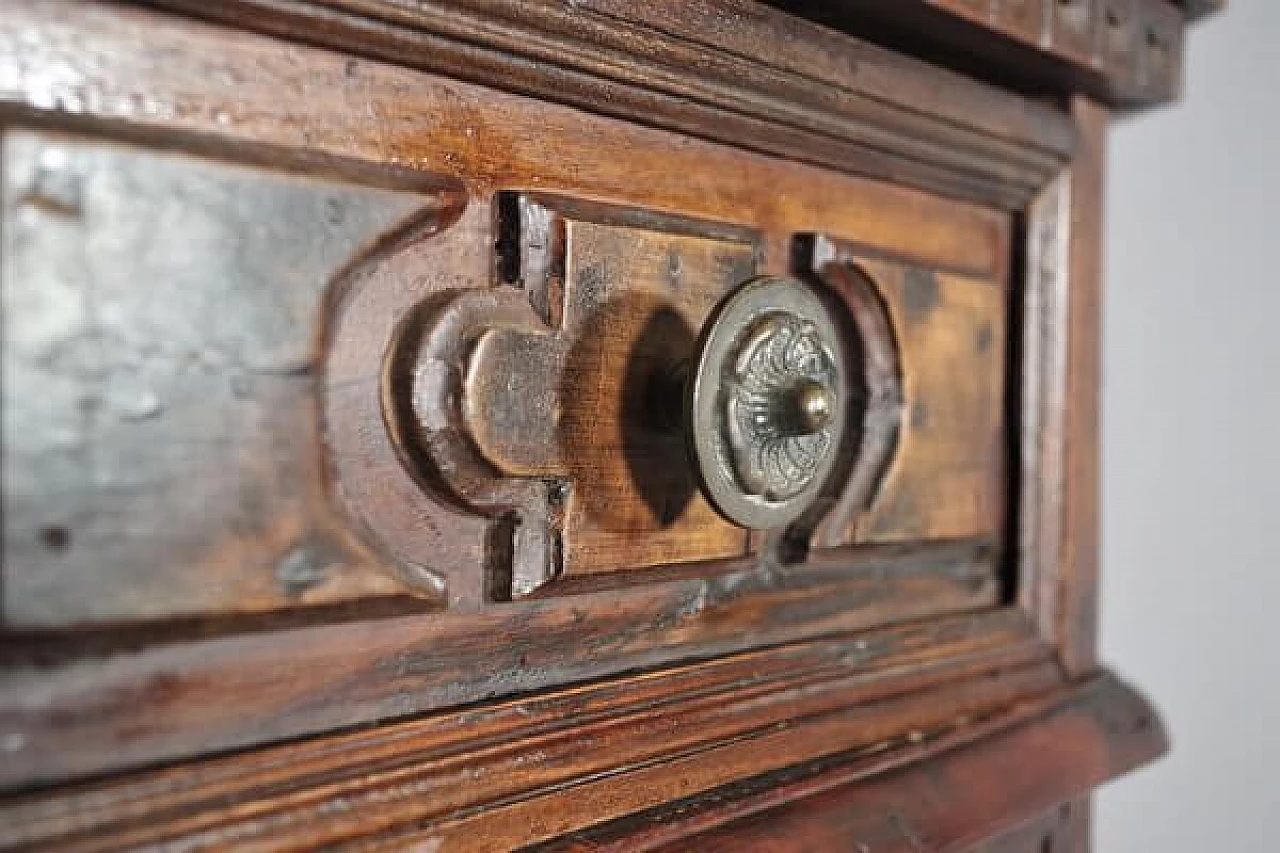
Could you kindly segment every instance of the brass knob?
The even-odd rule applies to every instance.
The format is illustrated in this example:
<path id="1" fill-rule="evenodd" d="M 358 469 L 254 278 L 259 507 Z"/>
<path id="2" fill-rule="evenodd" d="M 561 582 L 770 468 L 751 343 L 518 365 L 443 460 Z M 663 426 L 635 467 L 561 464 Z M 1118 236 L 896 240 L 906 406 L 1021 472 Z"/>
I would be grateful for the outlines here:
<path id="1" fill-rule="evenodd" d="M 761 277 L 739 286 L 717 305 L 704 327 L 684 381 L 684 426 L 690 459 L 708 501 L 728 520 L 743 527 L 765 529 L 782 527 L 800 518 L 822 492 L 833 471 L 848 418 L 848 368 L 838 320 L 828 299 L 814 287 L 789 277 Z"/>

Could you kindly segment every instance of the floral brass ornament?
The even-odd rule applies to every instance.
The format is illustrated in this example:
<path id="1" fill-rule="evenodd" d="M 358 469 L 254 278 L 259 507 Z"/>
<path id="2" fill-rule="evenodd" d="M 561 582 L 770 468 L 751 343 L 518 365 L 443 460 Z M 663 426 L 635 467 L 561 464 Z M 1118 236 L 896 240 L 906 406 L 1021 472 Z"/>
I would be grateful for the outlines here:
<path id="1" fill-rule="evenodd" d="M 686 433 L 691 456 L 707 497 L 724 517 L 744 527 L 760 529 L 781 528 L 798 519 L 811 507 L 833 473 L 838 457 L 837 449 L 849 418 L 862 415 L 849 409 L 859 401 L 851 399 L 844 344 L 830 300 L 812 286 L 792 278 L 761 277 L 739 286 L 716 307 L 704 328 L 686 388 Z"/>
<path id="2" fill-rule="evenodd" d="M 725 423 L 734 470 L 745 491 L 771 501 L 783 501 L 800 493 L 816 473 L 832 442 L 832 419 L 834 414 L 836 377 L 833 361 L 812 323 L 790 314 L 778 312 L 764 316 L 746 333 L 727 383 Z"/>

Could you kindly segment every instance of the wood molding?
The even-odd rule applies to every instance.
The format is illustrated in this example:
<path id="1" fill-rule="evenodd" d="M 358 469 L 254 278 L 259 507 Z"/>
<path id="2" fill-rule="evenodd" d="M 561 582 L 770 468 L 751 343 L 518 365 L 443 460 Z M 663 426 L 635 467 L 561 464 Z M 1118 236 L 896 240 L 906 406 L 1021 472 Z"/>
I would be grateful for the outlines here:
<path id="1" fill-rule="evenodd" d="M 1100 363 L 1102 200 L 1108 110 L 1083 97 L 1071 101 L 1083 142 L 1073 165 L 1045 189 L 1027 213 L 1024 285 L 1021 310 L 1023 331 L 1020 354 L 1022 382 L 1018 404 L 1021 438 L 1018 462 L 1018 523 L 1019 603 L 1059 652 L 1064 666 L 1075 675 L 1085 675 L 1096 667 L 1099 506 L 1098 390 L 1101 379 Z"/>
<path id="2" fill-rule="evenodd" d="M 540 852 L 599 853 L 629 851 L 770 851 L 774 853 L 804 853 L 815 850 L 871 850 L 898 853 L 971 850 L 973 845 L 1015 830 L 1053 808 L 1053 819 L 1032 825 L 1035 833 L 1021 833 L 993 850 L 1060 850 L 1066 853 L 1088 850 L 1088 802 L 1059 805 L 1162 755 L 1168 748 L 1166 734 L 1144 699 L 1110 674 L 1065 687 L 1055 695 L 1012 711 L 1006 719 L 983 721 L 981 736 L 952 740 L 926 760 L 904 764 L 857 758 L 806 778 L 803 774 L 754 780 L 533 848 Z"/>
<path id="3" fill-rule="evenodd" d="M 1070 105 L 1081 131 L 1082 145 L 1071 167 L 1070 301 L 1065 320 L 1064 440 L 1062 480 L 1062 527 L 1058 553 L 1056 629 L 1062 663 L 1072 674 L 1083 675 L 1097 666 L 1097 633 L 1100 532 L 1100 443 L 1099 402 L 1102 380 L 1101 359 L 1103 208 L 1106 133 L 1110 112 L 1085 98 L 1076 98 Z"/>
<path id="4" fill-rule="evenodd" d="M 754 565 L 727 565 L 710 577 L 704 563 L 701 574 L 634 588 L 584 593 L 567 602 L 544 598 L 482 611 L 450 611 L 185 641 L 152 636 L 121 630 L 100 638 L 91 657 L 76 656 L 54 668 L 27 660 L 57 653 L 46 641 L 7 639 L 7 666 L 0 681 L 0 728 L 21 734 L 21 743 L 0 764 L 0 788 L 42 782 L 278 740 L 379 720 L 418 714 L 679 661 L 733 653 L 756 647 L 872 628 L 891 620 L 921 619 L 993 607 L 999 592 L 989 567 L 962 544 L 932 554 L 890 548 L 879 560 L 850 562 L 847 551 L 824 552 L 814 569 L 769 574 Z M 1022 614 L 998 612 L 962 623 L 1016 644 L 1029 636 Z M 933 624 L 944 638 L 953 622 L 921 622 L 926 635 Z M 147 726 L 136 725 L 136 708 L 148 707 Z M 476 641 L 492 635 L 505 638 L 500 645 Z M 236 695 L 235 713 L 227 713 L 226 697 Z"/>
<path id="5" fill-rule="evenodd" d="M 947 850 L 1000 833 L 1162 753 L 1166 744 L 1157 720 L 1143 700 L 1110 676 L 1063 686 L 1053 665 L 980 654 L 929 687 L 927 667 L 905 676 L 912 657 L 882 660 L 883 674 L 872 682 L 825 668 L 796 668 L 793 649 L 789 678 L 739 681 L 724 692 L 711 685 L 672 702 L 661 701 L 642 683 L 580 688 L 544 697 L 289 745 L 10 800 L 0 805 L 0 846 L 30 850 L 158 849 L 175 843 L 200 849 L 255 844 L 271 849 L 306 849 L 358 841 L 399 847 L 431 841 L 451 850 L 508 850 L 578 832 L 547 849 L 748 849 L 794 832 L 801 849 L 825 849 L 853 833 L 862 840 L 902 831 L 899 823 L 882 824 L 886 812 L 899 809 L 907 824 Z M 706 665 L 743 674 L 757 662 L 729 660 Z M 767 811 L 769 830 L 752 820 Z M 927 804 L 947 802 L 940 813 Z"/>
<path id="6" fill-rule="evenodd" d="M 1025 281 L 1021 296 L 1022 341 L 1019 356 L 1021 379 L 1020 397 L 1015 406 L 1019 421 L 1013 434 L 1020 436 L 1015 471 L 1019 483 L 1016 509 L 1017 531 L 1018 601 L 1051 643 L 1058 638 L 1056 618 L 1060 546 L 1064 532 L 1065 407 L 1068 309 L 1070 296 L 1070 253 L 1072 180 L 1066 171 L 1048 185 L 1028 210 L 1025 236 Z"/>
<path id="7" fill-rule="evenodd" d="M 50 796 L 20 797 L 0 809 L 0 840 L 21 846 L 49 833 L 104 839 L 110 828 L 156 836 L 190 824 L 189 833 L 222 823 L 228 815 L 205 813 L 212 804 L 246 801 L 231 822 L 249 833 L 284 831 L 284 821 L 298 832 L 326 825 L 325 814 L 336 807 L 334 833 L 360 797 L 371 808 L 416 820 L 436 808 L 444 815 L 539 788 L 553 788 L 681 757 L 702 769 L 683 777 L 684 796 L 737 778 L 767 763 L 778 769 L 829 753 L 965 723 L 961 718 L 993 713 L 1027 697 L 1054 689 L 1061 679 L 1050 653 L 1014 610 L 982 616 L 962 616 L 894 629 L 743 654 L 472 708 L 450 711 L 399 724 L 251 752 L 165 771 L 136 774 L 114 781 L 69 788 Z M 281 653 L 301 672 L 310 667 L 287 647 Z M 293 817 L 268 821 L 256 815 L 283 810 Z M 317 790 L 300 800 L 290 792 L 309 787 Z M 234 837 L 223 827 L 209 841 Z M 719 750 L 720 760 L 697 757 Z"/>
<path id="8" fill-rule="evenodd" d="M 572 4 L 483 0 L 449 3 L 396 0 L 242 0 L 213 4 L 192 0 L 152 0 L 152 4 L 240 27 L 448 75 L 460 79 L 855 174 L 883 177 L 950 196 L 1018 210 L 1066 162 L 1074 143 L 1071 126 L 1059 112 L 789 16 L 743 0 L 716 0 L 650 5 L 604 0 Z"/>

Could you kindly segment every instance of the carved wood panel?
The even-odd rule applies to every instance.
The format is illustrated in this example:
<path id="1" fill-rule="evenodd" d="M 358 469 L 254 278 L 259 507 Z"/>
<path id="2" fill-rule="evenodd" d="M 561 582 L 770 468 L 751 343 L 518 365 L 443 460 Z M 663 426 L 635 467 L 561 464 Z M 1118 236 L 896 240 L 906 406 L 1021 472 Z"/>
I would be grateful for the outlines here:
<path id="1" fill-rule="evenodd" d="M 865 475 L 876 479 L 875 489 L 864 490 L 871 500 L 843 498 L 824 522 L 817 539 L 826 545 L 976 538 L 994 546 L 1005 526 L 1005 376 L 1007 368 L 1006 320 L 1009 308 L 1006 282 L 882 258 L 866 248 L 821 237 L 802 243 L 806 253 L 801 262 L 834 287 L 843 288 L 851 277 L 862 277 L 878 292 L 898 350 L 896 370 L 901 372 L 900 414 L 879 433 L 869 431 L 866 441 L 891 441 L 896 449 L 880 468 Z M 874 451 L 864 446 L 863 456 Z"/>
<path id="2" fill-rule="evenodd" d="M 755 275 L 760 248 L 751 231 L 657 216 L 521 197 L 519 223 L 511 223 L 523 262 L 514 272 L 555 333 L 558 343 L 547 359 L 545 382 L 563 408 L 552 420 L 556 430 L 541 450 L 548 455 L 533 473 L 566 478 L 561 571 L 571 575 L 746 555 L 748 535 L 719 517 L 699 492 L 685 454 L 683 437 L 653 422 L 654 393 L 662 393 L 661 383 L 691 357 L 694 341 L 710 310 L 725 292 Z M 517 395 L 503 394 L 486 398 L 488 413 L 522 410 Z M 532 430 L 515 429 L 506 434 L 529 444 Z"/>
<path id="3" fill-rule="evenodd" d="M 0 109 L 10 139 L 68 150 L 104 175 L 132 176 L 137 185 L 83 219 L 43 200 L 32 206 L 6 195 L 4 298 L 31 285 L 14 270 L 66 255 L 71 292 L 99 297 L 160 356 L 148 368 L 163 409 L 89 435 L 112 461 L 150 452 L 161 469 L 139 494 L 84 493 L 100 516 L 129 520 L 111 531 L 142 536 L 78 555 L 84 535 L 68 521 L 69 545 L 40 541 L 41 528 L 62 523 L 37 471 L 61 452 L 42 443 L 9 465 L 27 422 L 5 427 L 7 482 L 6 547 L 30 549 L 5 559 L 6 664 L 0 684 L 0 724 L 15 735 L 0 784 L 47 782 L 289 738 L 718 655 L 994 607 L 1003 599 L 987 526 L 934 523 L 903 509 L 875 534 L 791 554 L 708 515 L 666 437 L 628 435 L 635 402 L 627 372 L 657 373 L 679 355 L 721 293 L 751 275 L 793 276 L 796 235 L 821 232 L 872 264 L 935 271 L 943 281 L 1005 281 L 1015 226 L 1006 210 L 754 152 L 394 66 L 133 8 L 42 0 L 19 4 L 0 27 L 4 56 Z M 547 388 L 575 404 L 546 419 L 539 386 L 491 386 L 495 396 L 464 415 L 521 438 L 479 437 L 483 464 L 543 489 L 546 572 L 522 589 L 515 567 L 522 526 L 506 512 L 477 512 L 415 466 L 387 426 L 399 395 L 388 356 L 419 313 L 465 298 L 517 304 L 555 346 L 538 351 L 477 339 L 463 361 L 507 378 L 545 359 Z M 970 106 L 1002 115 L 999 146 L 1016 159 L 1056 164 L 1066 137 L 1058 118 L 1015 126 L 1042 108 L 983 89 Z M 181 374 L 166 316 L 184 333 L 177 342 L 252 354 L 273 369 L 262 376 L 231 361 L 193 379 Z M 947 360 L 953 318 L 921 329 L 901 376 L 907 388 Z M 974 493 L 916 474 L 913 492 L 930 514 L 965 513 Z M 883 482 L 931 463 L 908 430 Z M 76 408 L 62 398 L 25 414 L 41 436 Z M 36 582 L 65 589 L 64 609 L 30 616 Z M 30 378 L 5 382 L 6 406 L 35 399 Z M 58 136 L 64 102 L 75 95 L 77 139 Z M 53 637 L 26 629 L 74 624 L 112 628 Z M 68 89 L 36 72 L 51 65 L 76 69 Z M 39 304 L 22 308 L 66 325 L 68 315 Z M 892 311 L 885 320 L 899 337 L 911 324 Z M 7 512 L 18 490 L 35 511 Z M 1037 642 L 1020 627 L 999 643 Z M 905 300 L 886 276 L 885 303 Z M 982 425 L 955 422 L 970 439 Z M 970 91 L 948 76 L 947 92 Z M 132 715 L 149 708 L 145 729 Z"/>
<path id="4" fill-rule="evenodd" d="M 433 190 L 419 177 L 425 193 L 397 192 L 321 178 L 304 178 L 74 138 L 11 130 L 3 136 L 0 278 L 5 340 L 3 367 L 4 623 L 17 628 L 205 613 L 275 609 L 400 593 L 404 588 L 349 531 L 326 494 L 318 415 L 324 313 L 331 285 L 365 248 L 412 222 L 435 222 L 460 201 L 458 190 Z"/>
<path id="5" fill-rule="evenodd" d="M 7 405 L 6 623 L 16 627 L 281 608 L 411 592 L 430 601 L 477 601 L 531 592 L 553 579 L 748 555 L 750 536 L 721 519 L 700 495 L 680 438 L 650 424 L 654 382 L 687 360 L 700 326 L 720 296 L 758 271 L 764 236 L 753 229 L 547 196 L 508 194 L 466 206 L 463 193 L 442 179 L 415 177 L 420 193 L 293 176 L 113 145 L 14 131 L 6 141 L 6 313 L 16 357 L 6 360 L 6 394 L 38 397 L 42 406 Z M 884 458 L 902 449 L 865 514 L 828 523 L 823 545 L 992 537 L 1000 523 L 1002 291 L 964 276 L 851 255 L 840 243 L 821 242 L 833 262 L 861 264 L 886 302 L 885 334 L 902 346 L 903 426 L 893 403 Z M 527 479 L 531 515 L 514 518 L 452 502 L 439 475 L 424 471 L 398 447 L 387 406 L 412 396 L 382 363 L 390 341 L 434 297 L 505 290 L 541 324 L 542 335 L 489 334 L 468 357 L 471 383 L 466 436 L 501 477 Z M 964 384 L 949 381 L 956 361 L 975 365 Z M 182 488 L 187 480 L 218 484 L 208 495 Z"/>

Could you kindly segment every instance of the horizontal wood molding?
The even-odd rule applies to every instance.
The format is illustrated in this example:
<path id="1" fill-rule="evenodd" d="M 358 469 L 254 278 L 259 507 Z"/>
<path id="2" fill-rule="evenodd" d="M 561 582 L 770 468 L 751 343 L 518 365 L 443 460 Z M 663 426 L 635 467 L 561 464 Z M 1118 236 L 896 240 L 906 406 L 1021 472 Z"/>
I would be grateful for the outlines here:
<path id="1" fill-rule="evenodd" d="M 895 185 L 896 171 L 885 170 L 872 180 L 771 157 L 427 73 L 146 10 L 73 0 L 14 0 L 0 22 L 0 55 L 9 58 L 0 81 L 0 122 L 32 123 L 308 174 L 350 176 L 412 190 L 447 175 L 464 183 L 473 199 L 501 189 L 532 189 L 776 232 L 765 247 L 765 271 L 785 272 L 793 233 L 816 232 L 875 244 L 883 250 L 942 268 L 1001 278 L 1008 264 L 1009 216 L 981 205 L 957 201 Z M 1014 98 L 1014 103 L 1033 110 L 1027 129 L 1066 134 L 1048 174 L 1055 174 L 1076 136 L 1065 114 Z M 69 69 L 66 79 L 39 73 L 48 67 Z"/>
<path id="2" fill-rule="evenodd" d="M 583 689 L 142 774 L 0 803 L 1 849 L 223 849 L 231 843 L 266 850 L 304 850 L 354 842 L 392 849 L 433 842 L 441 850 L 504 851 L 543 841 L 553 850 L 748 850 L 772 844 L 786 850 L 853 849 L 857 842 L 874 843 L 874 849 L 905 850 L 912 834 L 930 841 L 929 849 L 955 850 L 1019 824 L 1161 753 L 1166 745 L 1158 723 L 1143 700 L 1110 676 L 1068 685 L 1028 647 L 1021 654 L 973 652 L 966 663 L 943 672 L 920 666 L 915 652 L 883 657 L 873 678 L 842 673 L 838 656 L 802 672 L 793 649 L 789 676 L 743 678 L 761 659 L 708 663 L 734 679 L 664 702 L 644 679 Z"/>
<path id="3" fill-rule="evenodd" d="M 1070 123 L 1060 112 L 743 0 L 706 0 L 648 5 L 605 0 L 575 3 L 468 0 L 462 3 L 349 0 L 323 3 L 288 0 L 237 0 L 214 4 L 188 0 L 152 0 L 157 5 L 241 27 L 436 72 L 461 79 L 846 172 L 883 177 L 951 196 L 1017 209 L 1067 160 L 1074 144 Z"/>
<path id="4" fill-rule="evenodd" d="M 740 777 L 763 765 L 782 767 L 843 749 L 921 739 L 920 732 L 963 725 L 965 716 L 987 714 L 1055 688 L 1061 679 L 1050 653 L 1013 610 L 754 652 L 381 727 L 92 784 L 51 795 L 20 798 L 0 807 L 0 844 L 22 846 L 43 838 L 90 849 L 143 846 L 183 834 L 215 847 L 230 841 L 283 833 L 306 838 L 305 850 L 336 841 L 346 833 L 348 816 L 359 810 L 362 824 L 386 826 L 425 818 L 452 819 L 485 802 L 503 801 L 677 759 L 693 763 L 699 772 L 670 777 L 684 783 L 683 796 Z M 230 814 L 216 808 L 229 801 L 240 805 Z M 617 814 L 652 804 L 639 802 Z"/>
<path id="5" fill-rule="evenodd" d="M 1146 700 L 1113 676 L 1105 674 L 979 725 L 985 737 L 954 737 L 945 744 L 954 748 L 921 762 L 895 766 L 894 757 L 860 759 L 813 776 L 786 781 L 773 778 L 709 794 L 534 849 L 540 853 L 626 851 L 770 851 L 774 853 L 805 853 L 816 850 L 872 850 L 882 853 L 970 850 L 975 844 L 1015 829 L 1054 808 L 1058 821 L 1036 827 L 1045 834 L 1060 824 L 1064 841 L 1080 842 L 1080 825 L 1072 812 L 1088 805 L 1064 803 L 1163 754 L 1168 747 L 1166 735 Z M 1042 836 L 1023 835 L 997 850 L 1041 849 Z M 1025 848 L 1014 845 L 1020 840 L 1035 843 Z"/>

